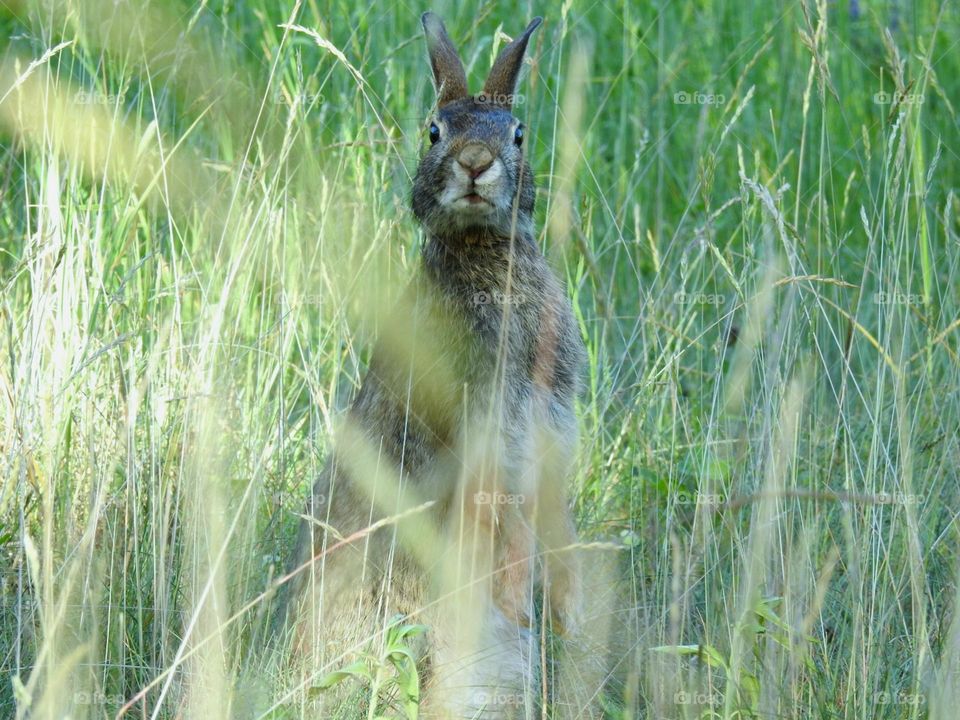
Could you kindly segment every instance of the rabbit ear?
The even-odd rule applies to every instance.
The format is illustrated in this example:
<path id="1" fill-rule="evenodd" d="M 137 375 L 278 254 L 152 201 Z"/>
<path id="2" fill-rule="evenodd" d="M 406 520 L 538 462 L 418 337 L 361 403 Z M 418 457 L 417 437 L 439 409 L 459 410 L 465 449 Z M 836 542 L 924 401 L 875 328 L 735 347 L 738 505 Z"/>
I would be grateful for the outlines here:
<path id="1" fill-rule="evenodd" d="M 495 99 L 499 103 L 510 107 L 527 45 L 532 32 L 542 23 L 542 17 L 536 17 L 530 23 L 525 30 L 502 50 L 496 60 L 489 74 L 484 87 L 484 94 Z"/>
<path id="2" fill-rule="evenodd" d="M 422 15 L 421 20 L 427 41 L 429 57 L 433 73 L 435 87 L 438 94 L 438 107 L 448 103 L 468 95 L 467 82 L 464 67 L 457 51 L 450 39 L 443 23 L 437 15 L 427 12 Z"/>

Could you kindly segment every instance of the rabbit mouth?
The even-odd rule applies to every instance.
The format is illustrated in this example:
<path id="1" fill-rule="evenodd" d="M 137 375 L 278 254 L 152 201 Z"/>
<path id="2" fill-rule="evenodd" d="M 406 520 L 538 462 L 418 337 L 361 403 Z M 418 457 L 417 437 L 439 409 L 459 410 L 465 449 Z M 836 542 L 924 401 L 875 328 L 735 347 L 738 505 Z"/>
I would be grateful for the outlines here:
<path id="1" fill-rule="evenodd" d="M 460 199 L 465 201 L 471 205 L 479 205 L 484 204 L 491 205 L 490 201 L 481 195 L 475 192 L 469 192 L 461 197 Z"/>

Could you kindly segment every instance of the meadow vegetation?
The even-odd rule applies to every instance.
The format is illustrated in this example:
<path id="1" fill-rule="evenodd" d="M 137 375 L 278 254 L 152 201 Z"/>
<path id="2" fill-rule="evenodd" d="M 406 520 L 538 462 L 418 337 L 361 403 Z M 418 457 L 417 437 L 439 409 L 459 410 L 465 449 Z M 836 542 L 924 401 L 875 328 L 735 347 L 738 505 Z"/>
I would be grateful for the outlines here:
<path id="1" fill-rule="evenodd" d="M 443 16 L 476 85 L 507 38 L 543 14 L 516 102 L 537 183 L 539 240 L 573 300 L 591 362 L 580 409 L 582 441 L 572 494 L 581 535 L 613 570 L 587 588 L 587 613 L 610 681 L 601 702 L 610 718 L 954 718 L 960 699 L 960 525 L 960 4 L 946 0 L 705 0 L 439 1 L 431 8 L 384 1 L 5 0 L 0 15 L 0 716 L 23 718 L 309 718 L 311 696 L 335 680 L 355 683 L 365 714 L 410 718 L 413 670 L 396 651 L 423 629 L 400 625 L 347 676 L 294 677 L 270 649 L 272 602 L 312 482 L 322 467 L 340 413 L 359 383 L 380 320 L 414 270 L 421 236 L 407 208 L 411 183 L 434 98 L 418 18 L 428 8 Z"/>

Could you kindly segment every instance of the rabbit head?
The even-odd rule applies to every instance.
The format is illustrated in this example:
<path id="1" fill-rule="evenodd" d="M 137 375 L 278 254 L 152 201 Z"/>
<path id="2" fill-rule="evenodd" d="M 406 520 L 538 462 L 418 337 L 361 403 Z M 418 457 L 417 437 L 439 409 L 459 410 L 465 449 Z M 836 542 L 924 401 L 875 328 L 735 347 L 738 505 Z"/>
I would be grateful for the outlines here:
<path id="1" fill-rule="evenodd" d="M 454 239 L 466 236 L 507 239 L 519 235 L 533 237 L 532 217 L 535 193 L 532 173 L 523 153 L 524 126 L 512 113 L 515 89 L 530 35 L 543 21 L 536 17 L 524 31 L 500 52 L 479 95 L 471 96 L 468 91 L 464 66 L 440 19 L 432 13 L 425 13 L 422 17 L 437 98 L 436 110 L 428 122 L 429 145 L 419 164 L 414 184 L 412 202 L 414 214 L 432 238 Z"/>

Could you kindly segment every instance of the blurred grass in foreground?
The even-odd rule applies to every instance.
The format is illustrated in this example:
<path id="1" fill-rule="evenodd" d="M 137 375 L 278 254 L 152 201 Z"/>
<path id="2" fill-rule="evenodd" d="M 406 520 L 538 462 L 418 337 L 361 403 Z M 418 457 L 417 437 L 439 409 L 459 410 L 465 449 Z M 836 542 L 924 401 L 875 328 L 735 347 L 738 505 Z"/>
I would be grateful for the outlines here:
<path id="1" fill-rule="evenodd" d="M 655 3 L 437 4 L 475 79 L 523 18 L 545 14 L 518 111 L 528 128 L 544 245 L 574 298 L 591 355 L 575 501 L 584 539 L 620 542 L 624 592 L 598 588 L 594 615 L 616 613 L 629 649 L 611 648 L 611 717 L 747 717 L 952 718 L 960 696 L 960 625 L 957 620 L 960 399 L 958 230 L 960 6 L 949 2 L 672 2 Z M 281 571 L 307 490 L 321 467 L 337 416 L 359 379 L 381 312 L 412 272 L 418 239 L 405 204 L 432 97 L 417 20 L 423 8 L 378 2 L 358 8 L 338 2 L 153 3 L 94 1 L 4 5 L 0 87 L 0 605 L 0 714 L 6 717 L 113 717 L 134 697 L 128 717 L 307 716 L 309 688 L 262 653 L 268 604 L 256 601 Z M 574 59 L 578 43 L 590 49 L 582 73 Z M 559 242 L 570 217 L 572 243 Z"/>

